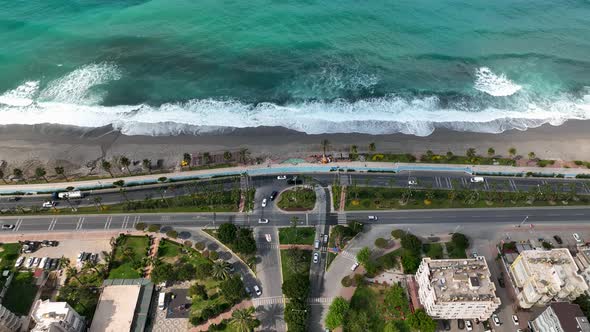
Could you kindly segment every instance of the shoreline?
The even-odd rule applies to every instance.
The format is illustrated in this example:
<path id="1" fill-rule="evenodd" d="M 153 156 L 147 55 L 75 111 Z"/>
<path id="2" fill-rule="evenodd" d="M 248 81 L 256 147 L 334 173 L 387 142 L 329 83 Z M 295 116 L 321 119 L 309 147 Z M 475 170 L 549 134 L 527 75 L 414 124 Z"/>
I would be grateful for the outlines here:
<path id="1" fill-rule="evenodd" d="M 4 174 L 9 175 L 13 167 L 21 167 L 26 172 L 31 172 L 38 166 L 46 167 L 49 174 L 57 164 L 71 171 L 88 170 L 86 165 L 101 159 L 124 155 L 131 159 L 140 160 L 147 158 L 152 160 L 163 159 L 166 167 L 176 167 L 183 154 L 210 151 L 222 151 L 244 147 L 249 149 L 251 156 L 282 160 L 297 157 L 301 158 L 322 153 L 320 142 L 325 139 L 331 141 L 329 153 L 348 152 L 351 145 L 357 145 L 359 152 L 367 152 L 369 143 L 376 142 L 376 152 L 422 154 L 429 150 L 438 153 L 452 152 L 462 156 L 468 148 L 474 147 L 480 155 L 485 155 L 488 147 L 493 147 L 498 155 L 507 155 L 509 147 L 515 147 L 520 156 L 532 151 L 541 159 L 588 160 L 590 155 L 590 120 L 571 120 L 560 126 L 545 125 L 524 131 L 510 130 L 500 134 L 461 132 L 439 129 L 429 136 L 423 137 L 404 134 L 372 135 L 355 133 L 311 135 L 279 127 L 265 127 L 225 130 L 214 134 L 166 136 L 126 136 L 110 127 L 88 128 L 49 124 L 35 125 L 0 125 L 0 159 L 8 163 Z"/>

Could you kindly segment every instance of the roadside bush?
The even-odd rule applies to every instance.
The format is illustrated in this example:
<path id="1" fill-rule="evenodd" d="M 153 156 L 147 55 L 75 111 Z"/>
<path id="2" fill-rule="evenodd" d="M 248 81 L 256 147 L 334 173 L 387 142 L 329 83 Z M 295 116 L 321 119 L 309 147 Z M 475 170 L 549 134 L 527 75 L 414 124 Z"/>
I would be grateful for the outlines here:
<path id="1" fill-rule="evenodd" d="M 382 249 L 387 247 L 389 245 L 389 241 L 383 238 L 377 238 L 375 241 L 375 246 Z"/>
<path id="2" fill-rule="evenodd" d="M 195 243 L 194 247 L 199 251 L 203 251 L 205 248 L 205 244 L 202 242 L 199 242 Z"/>
<path id="3" fill-rule="evenodd" d="M 348 276 L 344 276 L 346 277 L 342 278 L 341 283 L 343 287 L 348 287 L 352 286 L 352 279 Z"/>
<path id="4" fill-rule="evenodd" d="M 391 232 L 392 237 L 399 239 L 403 237 L 405 233 L 404 231 L 400 229 L 396 229 Z"/>
<path id="5" fill-rule="evenodd" d="M 143 231 L 145 230 L 147 226 L 146 224 L 142 222 L 138 222 L 135 226 L 135 229 L 139 231 Z"/>
<path id="6" fill-rule="evenodd" d="M 153 224 L 149 225 L 147 229 L 149 233 L 150 232 L 158 232 L 160 230 L 161 226 L 162 225 L 156 224 Z"/>
<path id="7" fill-rule="evenodd" d="M 205 250 L 201 253 L 203 257 L 208 258 L 209 258 L 210 252 L 207 250 Z"/>
<path id="8" fill-rule="evenodd" d="M 166 236 L 171 238 L 176 239 L 178 236 L 178 232 L 175 230 L 170 230 L 166 232 Z"/>
<path id="9" fill-rule="evenodd" d="M 189 248 L 192 247 L 193 244 L 192 241 L 188 240 L 186 240 L 183 242 L 184 246 L 185 246 Z"/>
<path id="10" fill-rule="evenodd" d="M 361 274 L 355 274 L 353 278 L 354 279 L 353 283 L 355 286 L 359 286 L 363 284 L 364 282 L 364 276 Z"/>
<path id="11" fill-rule="evenodd" d="M 210 251 L 209 254 L 209 258 L 214 261 L 218 259 L 219 257 L 219 255 L 217 251 Z"/>

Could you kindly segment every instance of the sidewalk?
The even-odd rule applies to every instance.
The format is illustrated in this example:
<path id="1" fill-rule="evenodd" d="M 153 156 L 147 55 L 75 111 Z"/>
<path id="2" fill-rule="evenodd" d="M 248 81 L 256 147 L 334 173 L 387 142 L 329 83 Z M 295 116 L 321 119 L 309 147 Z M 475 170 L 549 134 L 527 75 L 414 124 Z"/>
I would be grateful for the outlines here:
<path id="1" fill-rule="evenodd" d="M 110 185 L 121 178 L 127 183 L 144 184 L 156 184 L 158 178 L 163 177 L 174 180 L 186 180 L 219 176 L 239 175 L 245 173 L 251 175 L 272 175 L 290 173 L 326 173 L 333 172 L 338 169 L 342 171 L 353 169 L 358 172 L 377 171 L 395 172 L 406 171 L 436 171 L 445 172 L 484 173 L 511 176 L 515 174 L 525 174 L 529 172 L 551 174 L 561 174 L 572 176 L 579 174 L 590 174 L 590 169 L 576 168 L 527 167 L 484 165 L 437 164 L 415 163 L 362 162 L 341 162 L 328 164 L 307 163 L 295 164 L 266 164 L 236 167 L 179 172 L 154 174 L 107 179 L 54 183 L 0 185 L 0 193 L 25 192 L 44 192 L 61 191 L 70 186 L 85 190 L 100 189 L 106 185 Z"/>

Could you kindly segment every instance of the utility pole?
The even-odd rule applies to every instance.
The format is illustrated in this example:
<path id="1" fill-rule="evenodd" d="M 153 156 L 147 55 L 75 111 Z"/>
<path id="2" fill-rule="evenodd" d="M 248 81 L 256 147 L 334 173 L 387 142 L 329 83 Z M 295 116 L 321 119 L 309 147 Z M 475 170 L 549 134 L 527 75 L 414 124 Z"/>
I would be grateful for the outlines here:
<path id="1" fill-rule="evenodd" d="M 519 228 L 528 220 L 529 216 L 527 215 L 517 227 L 519 227 Z"/>

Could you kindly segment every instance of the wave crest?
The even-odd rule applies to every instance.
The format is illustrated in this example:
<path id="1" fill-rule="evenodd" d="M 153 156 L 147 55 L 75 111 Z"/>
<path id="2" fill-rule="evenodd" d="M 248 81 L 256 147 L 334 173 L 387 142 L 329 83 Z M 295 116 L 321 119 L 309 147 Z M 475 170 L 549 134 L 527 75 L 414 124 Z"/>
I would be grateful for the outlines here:
<path id="1" fill-rule="evenodd" d="M 492 72 L 488 67 L 481 67 L 476 70 L 476 74 L 475 89 L 486 93 L 492 96 L 508 96 L 512 95 L 522 89 L 523 87 L 511 81 L 503 74 L 497 75 Z"/>

